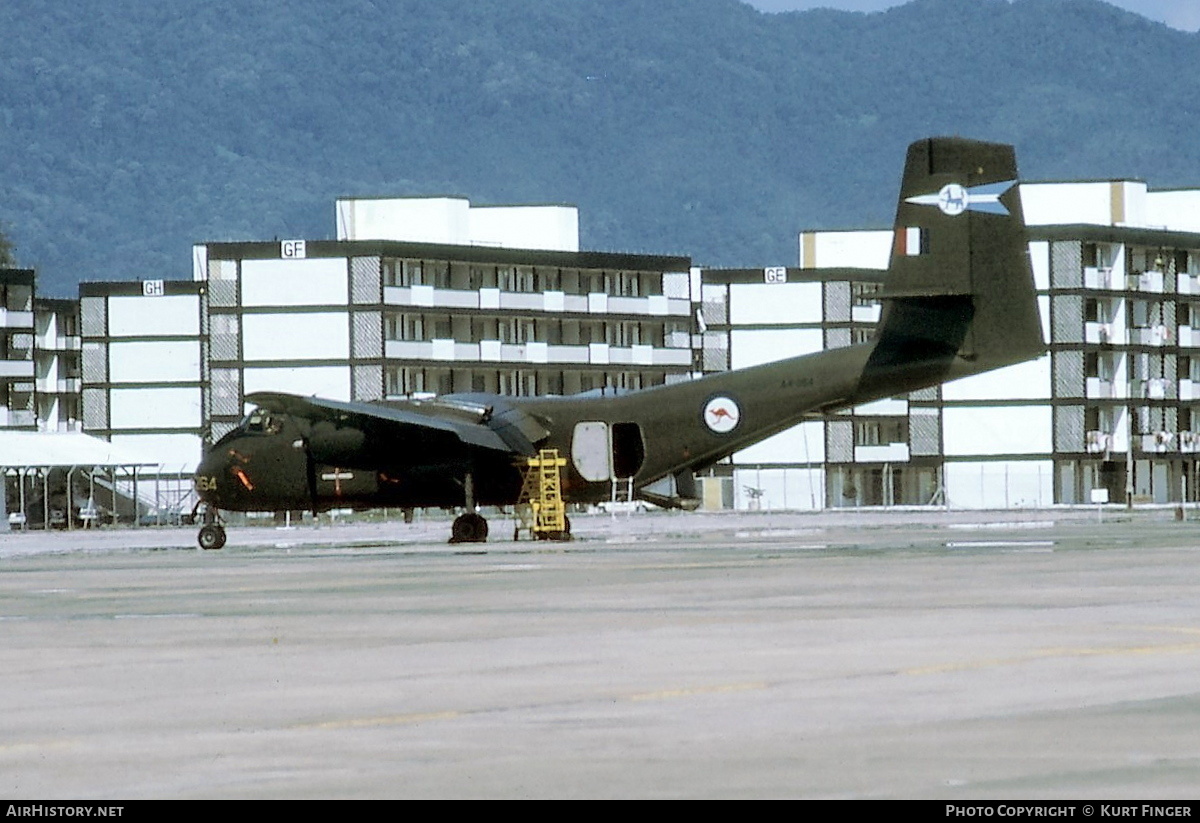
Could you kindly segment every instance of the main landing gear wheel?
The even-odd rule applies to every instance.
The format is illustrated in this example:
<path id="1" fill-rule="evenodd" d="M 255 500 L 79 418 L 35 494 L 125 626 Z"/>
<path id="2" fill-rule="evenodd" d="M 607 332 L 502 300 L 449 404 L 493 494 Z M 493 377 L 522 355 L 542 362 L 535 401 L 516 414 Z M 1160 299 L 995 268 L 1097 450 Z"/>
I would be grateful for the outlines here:
<path id="1" fill-rule="evenodd" d="M 198 543 L 201 549 L 206 550 L 219 550 L 226 544 L 226 534 L 224 528 L 219 524 L 208 524 L 201 527 L 198 536 Z"/>
<path id="2" fill-rule="evenodd" d="M 452 532 L 450 543 L 473 543 L 486 542 L 488 534 L 488 525 L 486 519 L 477 513 L 470 512 L 461 515 L 455 519 L 452 525 Z"/>

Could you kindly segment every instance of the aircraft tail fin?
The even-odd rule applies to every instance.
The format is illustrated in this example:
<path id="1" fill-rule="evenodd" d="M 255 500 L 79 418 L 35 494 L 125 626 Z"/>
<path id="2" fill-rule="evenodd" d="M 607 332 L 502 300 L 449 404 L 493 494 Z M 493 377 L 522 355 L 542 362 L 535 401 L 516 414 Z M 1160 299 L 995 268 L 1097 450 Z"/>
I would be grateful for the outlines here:
<path id="1" fill-rule="evenodd" d="M 1014 147 L 957 138 L 928 138 L 910 145 L 896 215 L 889 271 L 881 294 L 884 306 L 872 353 L 859 385 L 861 394 L 871 394 L 883 383 L 917 387 L 1030 359 L 1045 351 L 1019 193 Z"/>

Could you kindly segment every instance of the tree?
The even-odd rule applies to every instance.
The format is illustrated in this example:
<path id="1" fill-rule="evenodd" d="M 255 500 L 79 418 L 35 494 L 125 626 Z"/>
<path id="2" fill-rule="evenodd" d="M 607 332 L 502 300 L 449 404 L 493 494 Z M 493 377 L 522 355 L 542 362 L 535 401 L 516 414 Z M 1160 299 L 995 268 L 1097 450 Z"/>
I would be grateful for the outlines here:
<path id="1" fill-rule="evenodd" d="M 0 228 L 0 267 L 12 267 L 16 265 L 14 250 L 14 246 L 5 233 L 2 226 Z"/>

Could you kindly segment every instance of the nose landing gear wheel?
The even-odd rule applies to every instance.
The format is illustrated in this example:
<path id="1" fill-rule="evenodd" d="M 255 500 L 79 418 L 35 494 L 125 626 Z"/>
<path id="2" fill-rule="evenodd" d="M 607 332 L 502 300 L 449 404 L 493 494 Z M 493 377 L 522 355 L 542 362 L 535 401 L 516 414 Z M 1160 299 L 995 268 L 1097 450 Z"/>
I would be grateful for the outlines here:
<path id="1" fill-rule="evenodd" d="M 201 549 L 206 550 L 219 550 L 226 544 L 226 534 L 223 526 L 216 524 L 208 524 L 201 527 L 198 536 L 198 543 Z"/>
<path id="2" fill-rule="evenodd" d="M 450 543 L 471 543 L 486 542 L 488 534 L 488 525 L 486 519 L 479 514 L 470 512 L 459 516 L 453 522 Z"/>

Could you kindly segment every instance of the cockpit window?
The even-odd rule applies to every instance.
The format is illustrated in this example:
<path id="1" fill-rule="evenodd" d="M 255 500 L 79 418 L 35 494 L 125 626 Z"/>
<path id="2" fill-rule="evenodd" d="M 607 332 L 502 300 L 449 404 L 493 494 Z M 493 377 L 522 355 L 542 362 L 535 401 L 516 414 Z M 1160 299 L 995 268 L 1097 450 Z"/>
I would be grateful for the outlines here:
<path id="1" fill-rule="evenodd" d="M 255 409 L 245 417 L 239 428 L 247 433 L 256 434 L 276 434 L 282 430 L 285 417 L 278 413 L 272 413 L 262 409 Z"/>

